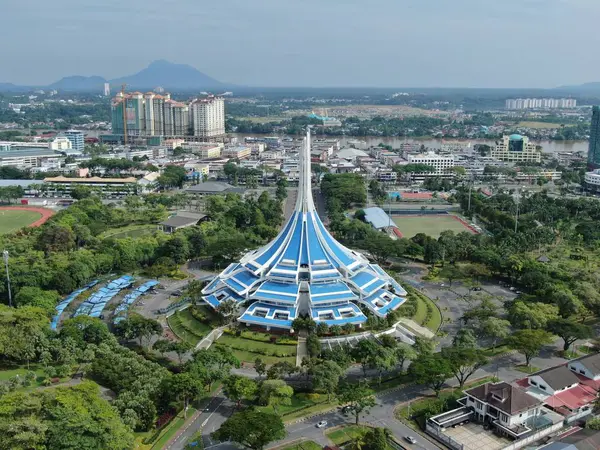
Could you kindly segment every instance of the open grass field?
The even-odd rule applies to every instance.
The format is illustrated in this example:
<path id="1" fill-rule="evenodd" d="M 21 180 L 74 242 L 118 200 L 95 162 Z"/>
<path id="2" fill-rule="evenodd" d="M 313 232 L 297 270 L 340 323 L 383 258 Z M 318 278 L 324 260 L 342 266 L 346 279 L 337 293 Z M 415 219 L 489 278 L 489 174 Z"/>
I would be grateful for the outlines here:
<path id="1" fill-rule="evenodd" d="M 539 129 L 553 129 L 560 128 L 562 124 L 554 123 L 539 122 L 533 121 L 522 121 L 517 124 L 518 127 L 523 127 Z M 564 126 L 568 126 L 570 125 L 566 125 Z"/>
<path id="2" fill-rule="evenodd" d="M 268 365 L 283 361 L 287 361 L 293 364 L 296 362 L 296 345 L 273 344 L 273 343 L 244 338 L 243 336 L 235 336 L 228 334 L 223 334 L 217 341 L 217 345 L 222 345 L 231 349 L 234 354 L 240 361 L 245 362 L 252 363 L 259 357 Z"/>
<path id="3" fill-rule="evenodd" d="M 455 216 L 449 215 L 432 215 L 428 216 L 425 215 L 421 216 L 394 216 L 393 219 L 402 234 L 404 238 L 410 238 L 419 233 L 423 233 L 437 239 L 443 231 L 449 230 L 458 233 L 464 231 L 472 232 L 469 228 L 462 224 Z"/>
<path id="4" fill-rule="evenodd" d="M 0 209 L 0 234 L 5 234 L 10 233 L 30 225 L 38 220 L 42 217 L 42 214 L 33 211 L 16 209 L 4 210 Z"/>

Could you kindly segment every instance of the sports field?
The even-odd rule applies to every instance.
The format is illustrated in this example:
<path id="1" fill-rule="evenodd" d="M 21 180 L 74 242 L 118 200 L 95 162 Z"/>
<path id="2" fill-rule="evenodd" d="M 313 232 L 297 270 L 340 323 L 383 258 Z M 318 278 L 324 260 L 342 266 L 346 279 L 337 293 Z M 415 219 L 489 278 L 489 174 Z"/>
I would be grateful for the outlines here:
<path id="1" fill-rule="evenodd" d="M 424 215 L 422 216 L 394 216 L 393 219 L 402 234 L 404 238 L 410 238 L 419 233 L 423 233 L 437 239 L 443 231 L 449 230 L 458 233 L 463 231 L 474 232 L 470 228 L 464 225 L 456 216 L 448 215 Z"/>
<path id="2" fill-rule="evenodd" d="M 0 234 L 6 234 L 17 230 L 23 227 L 28 226 L 40 219 L 42 214 L 34 211 L 17 209 L 7 209 L 5 210 L 0 210 Z"/>

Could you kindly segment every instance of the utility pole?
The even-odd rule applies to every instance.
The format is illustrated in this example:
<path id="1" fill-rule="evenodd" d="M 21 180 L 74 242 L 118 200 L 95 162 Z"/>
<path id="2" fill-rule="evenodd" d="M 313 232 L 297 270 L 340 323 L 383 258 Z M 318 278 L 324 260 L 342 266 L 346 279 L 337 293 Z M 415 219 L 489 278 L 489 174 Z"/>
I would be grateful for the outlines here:
<path id="1" fill-rule="evenodd" d="M 9 253 L 6 249 L 3 252 L 3 257 L 5 265 L 6 273 L 7 283 L 9 302 L 9 306 L 12 307 L 12 296 L 10 280 L 9 269 L 9 264 L 8 266 L 9 258 Z"/>

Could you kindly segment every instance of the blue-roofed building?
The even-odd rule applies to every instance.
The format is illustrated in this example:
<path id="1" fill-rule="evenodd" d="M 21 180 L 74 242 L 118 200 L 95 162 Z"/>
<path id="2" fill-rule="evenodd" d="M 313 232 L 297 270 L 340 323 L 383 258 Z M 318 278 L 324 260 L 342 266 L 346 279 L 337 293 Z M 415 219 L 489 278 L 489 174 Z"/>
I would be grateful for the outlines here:
<path id="1" fill-rule="evenodd" d="M 394 279 L 378 266 L 371 264 L 363 255 L 338 243 L 325 227 L 318 215 L 312 198 L 310 164 L 310 131 L 300 153 L 300 174 L 298 194 L 294 212 L 275 239 L 263 247 L 249 252 L 237 263 L 231 264 L 202 291 L 205 303 L 216 309 L 224 301 L 234 301 L 247 307 L 237 321 L 248 325 L 291 330 L 294 319 L 301 317 L 310 317 L 317 322 L 323 322 L 329 326 L 350 324 L 359 326 L 368 319 L 360 306 L 381 318 L 405 302 L 406 292 Z M 376 208 L 367 208 L 377 215 L 374 220 L 388 225 L 389 219 L 385 213 L 380 218 Z"/>

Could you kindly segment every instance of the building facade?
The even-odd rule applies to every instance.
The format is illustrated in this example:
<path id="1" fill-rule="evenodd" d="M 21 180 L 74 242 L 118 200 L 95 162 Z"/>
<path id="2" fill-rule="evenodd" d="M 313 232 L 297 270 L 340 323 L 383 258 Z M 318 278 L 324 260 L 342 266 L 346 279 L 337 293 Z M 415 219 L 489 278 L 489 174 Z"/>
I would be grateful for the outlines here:
<path id="1" fill-rule="evenodd" d="M 59 136 L 60 137 L 57 137 L 47 145 L 50 150 L 58 151 L 62 151 L 71 150 L 72 148 L 72 142 L 68 138 Z"/>
<path id="2" fill-rule="evenodd" d="M 456 165 L 456 158 L 452 155 L 439 155 L 433 152 L 427 152 L 429 153 L 414 155 L 407 155 L 408 162 L 412 164 L 424 164 L 432 167 L 436 170 L 428 175 L 437 176 L 448 174 L 452 168 Z"/>
<path id="3" fill-rule="evenodd" d="M 538 150 L 537 145 L 529 141 L 529 138 L 518 134 L 514 134 L 509 136 L 503 136 L 502 141 L 497 142 L 491 151 L 491 157 L 502 161 L 515 163 L 528 162 L 541 163 L 541 150 Z"/>
<path id="4" fill-rule="evenodd" d="M 209 137 L 215 137 L 225 135 L 225 119 L 224 102 L 223 98 L 212 96 L 194 100 L 191 104 L 192 111 L 193 133 L 194 136 Z"/>
<path id="5" fill-rule="evenodd" d="M 594 106 L 592 110 L 592 116 L 588 152 L 588 167 L 591 169 L 596 169 L 600 168 L 600 107 Z"/>
<path id="6" fill-rule="evenodd" d="M 290 330 L 295 319 L 304 316 L 329 326 L 349 324 L 359 326 L 368 320 L 357 304 L 362 304 L 378 317 L 385 317 L 387 313 L 398 308 L 405 301 L 406 291 L 379 266 L 372 264 L 361 254 L 345 247 L 335 240 L 323 225 L 316 211 L 312 196 L 310 162 L 310 135 L 308 133 L 300 153 L 300 172 L 298 194 L 294 212 L 278 236 L 266 246 L 249 252 L 236 263 L 231 264 L 208 285 L 202 290 L 204 302 L 214 308 L 227 301 L 251 304 L 238 319 L 242 324 Z"/>
<path id="7" fill-rule="evenodd" d="M 77 130 L 68 130 L 63 133 L 66 138 L 71 142 L 72 150 L 80 152 L 84 152 L 85 144 L 84 132 Z"/>

